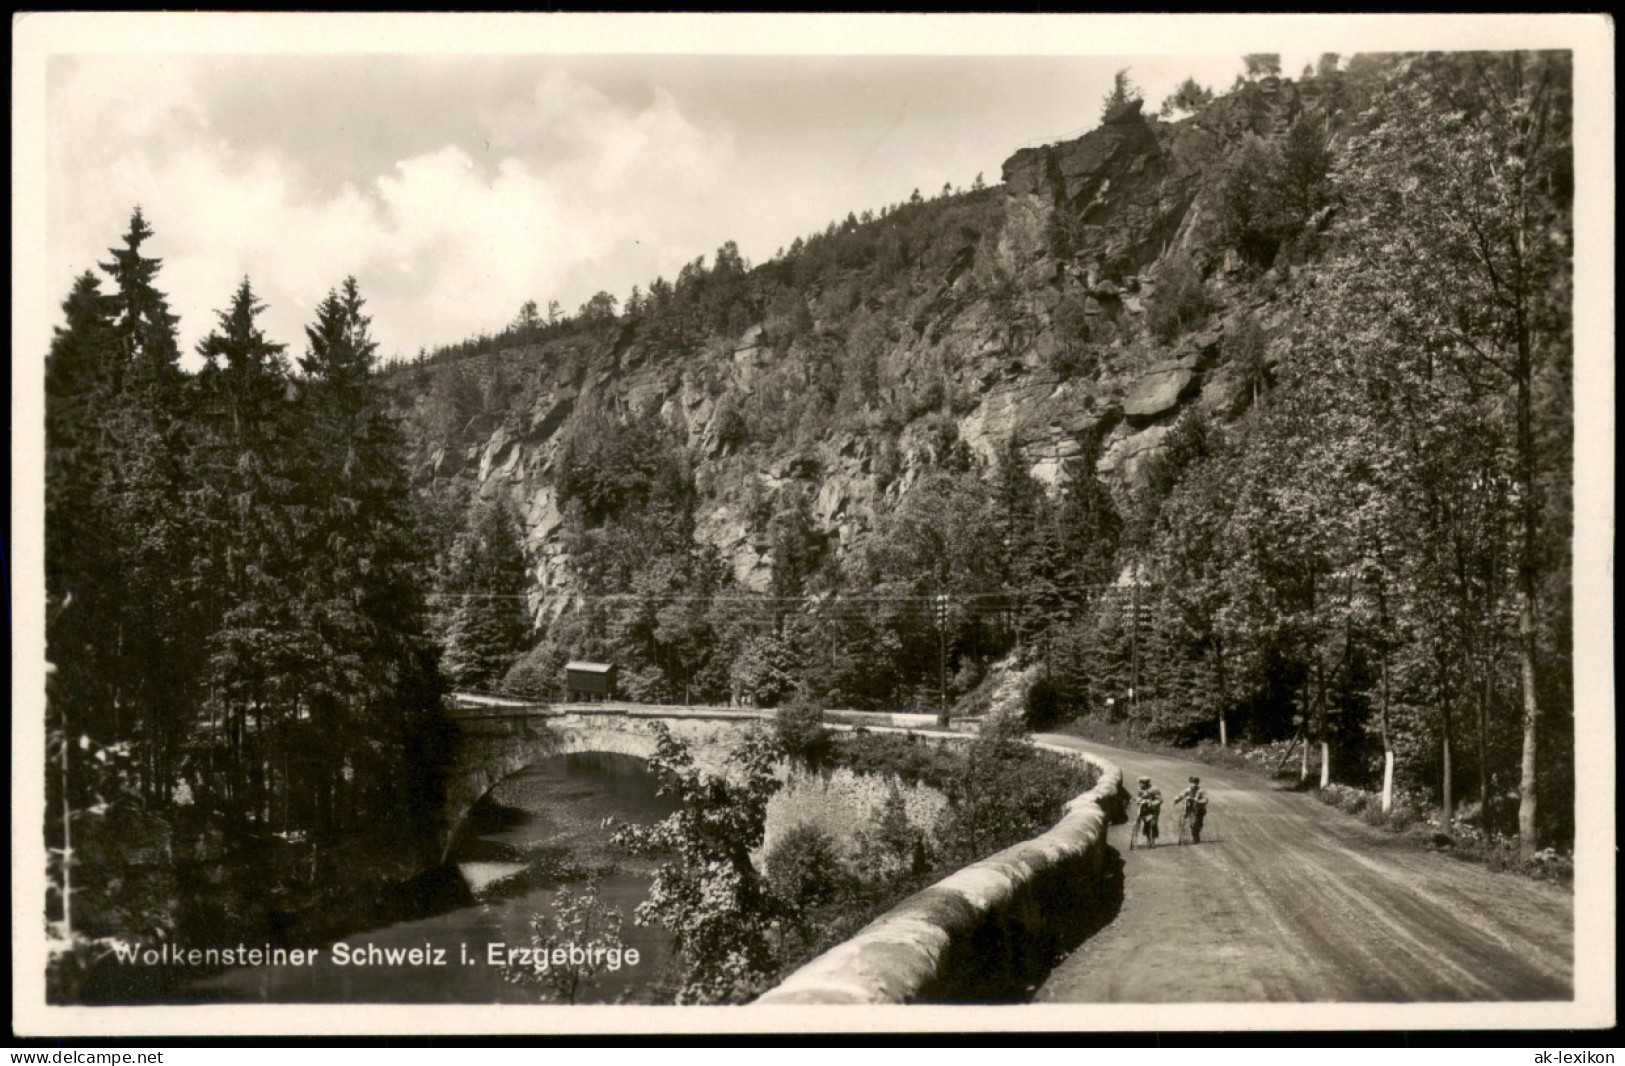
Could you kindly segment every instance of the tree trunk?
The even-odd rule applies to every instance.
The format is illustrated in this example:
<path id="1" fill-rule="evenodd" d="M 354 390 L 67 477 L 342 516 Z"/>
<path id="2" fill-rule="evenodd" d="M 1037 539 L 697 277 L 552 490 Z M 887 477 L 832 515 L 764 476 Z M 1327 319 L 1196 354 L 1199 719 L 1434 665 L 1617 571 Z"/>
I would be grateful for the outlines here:
<path id="1" fill-rule="evenodd" d="M 1326 732 L 1327 722 L 1327 694 L 1323 667 L 1317 660 L 1316 669 L 1318 694 L 1317 698 L 1318 708 L 1317 727 L 1320 751 L 1320 786 L 1323 790 L 1330 784 L 1329 773 L 1330 766 L 1329 743 Z"/>
<path id="2" fill-rule="evenodd" d="M 1537 770 L 1536 765 L 1538 708 L 1535 689 L 1535 659 L 1532 611 L 1532 592 L 1520 595 L 1520 661 L 1523 689 L 1523 740 L 1520 781 L 1519 830 L 1520 857 L 1531 859 L 1538 849 L 1536 824 L 1537 802 Z"/>
<path id="3" fill-rule="evenodd" d="M 1480 806 L 1479 828 L 1487 833 L 1490 827 L 1491 801 L 1488 767 L 1488 737 L 1489 707 L 1491 702 L 1493 679 L 1493 667 L 1487 654 L 1484 660 L 1484 674 L 1479 694 L 1478 721 L 1478 778 Z"/>
<path id="4" fill-rule="evenodd" d="M 1381 809 L 1385 819 L 1391 813 L 1394 763 L 1394 752 L 1392 747 L 1389 716 L 1390 710 L 1387 650 L 1384 646 L 1381 661 L 1381 694 L 1380 717 L 1381 731 L 1384 754 L 1384 765 Z"/>
<path id="5" fill-rule="evenodd" d="M 1299 704 L 1301 713 L 1300 732 L 1303 738 L 1303 749 L 1300 755 L 1300 764 L 1299 783 L 1306 781 L 1308 774 L 1308 754 L 1309 742 L 1308 738 L 1309 718 L 1311 709 L 1308 697 L 1309 680 L 1307 675 L 1304 680 L 1301 699 Z"/>
<path id="6" fill-rule="evenodd" d="M 1442 830 L 1448 833 L 1453 826 L 1454 816 L 1452 749 L 1452 719 L 1450 703 L 1447 695 L 1443 705 L 1442 768 Z"/>
<path id="7" fill-rule="evenodd" d="M 1534 452 L 1534 398 L 1530 397 L 1534 376 L 1534 356 L 1523 302 L 1518 301 L 1516 327 L 1518 331 L 1518 439 L 1519 522 L 1518 593 L 1518 666 L 1523 678 L 1523 714 L 1524 722 L 1523 765 L 1518 782 L 1518 854 L 1529 861 L 1540 848 L 1536 828 L 1536 744 L 1540 710 L 1536 695 L 1534 620 L 1536 613 L 1536 491 Z M 1523 262 L 1523 228 L 1518 231 L 1519 262 Z"/>

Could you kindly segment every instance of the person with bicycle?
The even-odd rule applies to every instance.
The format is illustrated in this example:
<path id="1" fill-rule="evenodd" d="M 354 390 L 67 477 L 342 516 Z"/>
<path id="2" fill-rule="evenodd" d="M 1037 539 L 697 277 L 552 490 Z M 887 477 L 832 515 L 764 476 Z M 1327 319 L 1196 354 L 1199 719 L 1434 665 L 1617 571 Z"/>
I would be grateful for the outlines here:
<path id="1" fill-rule="evenodd" d="M 1136 796 L 1136 826 L 1138 833 L 1144 837 L 1150 846 L 1154 848 L 1158 833 L 1158 821 L 1162 798 L 1160 791 L 1153 786 L 1149 777 L 1142 776 L 1138 778 L 1138 790 Z"/>
<path id="2" fill-rule="evenodd" d="M 1193 843 L 1200 843 L 1202 826 L 1204 821 L 1208 803 L 1205 791 L 1201 789 L 1199 778 L 1192 776 L 1186 789 L 1177 795 L 1173 801 L 1176 807 L 1183 804 L 1185 808 L 1183 816 L 1188 819 Z"/>

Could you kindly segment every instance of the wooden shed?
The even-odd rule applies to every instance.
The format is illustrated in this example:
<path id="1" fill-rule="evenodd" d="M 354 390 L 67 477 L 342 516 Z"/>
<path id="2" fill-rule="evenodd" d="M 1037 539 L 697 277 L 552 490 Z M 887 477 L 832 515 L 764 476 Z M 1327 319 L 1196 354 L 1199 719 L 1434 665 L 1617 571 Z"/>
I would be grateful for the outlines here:
<path id="1" fill-rule="evenodd" d="M 615 668 L 613 664 L 577 660 L 566 663 L 566 681 L 569 698 L 573 700 L 605 700 L 613 695 L 615 680 Z"/>

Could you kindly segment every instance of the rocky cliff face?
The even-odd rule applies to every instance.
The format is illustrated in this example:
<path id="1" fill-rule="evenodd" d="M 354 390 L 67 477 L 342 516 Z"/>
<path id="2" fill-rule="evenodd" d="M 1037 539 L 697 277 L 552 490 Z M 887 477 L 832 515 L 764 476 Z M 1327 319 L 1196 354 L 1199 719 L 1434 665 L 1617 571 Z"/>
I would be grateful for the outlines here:
<path id="1" fill-rule="evenodd" d="M 1182 411 L 1196 410 L 1221 421 L 1243 416 L 1251 394 L 1225 343 L 1245 314 L 1275 330 L 1287 313 L 1265 297 L 1272 278 L 1244 280 L 1239 262 L 1219 251 L 1215 202 L 1222 163 L 1246 134 L 1276 135 L 1336 85 L 1265 78 L 1173 124 L 1143 115 L 1138 101 L 1107 116 L 1099 128 L 1073 141 L 1017 151 L 1003 166 L 1003 186 L 912 206 L 842 231 L 860 242 L 871 227 L 878 260 L 801 278 L 793 255 L 749 273 L 745 302 L 757 315 L 742 332 L 676 348 L 632 316 L 481 354 L 394 371 L 422 478 L 485 495 L 505 494 L 523 516 L 541 616 L 557 609 L 569 584 L 565 524 L 553 482 L 560 443 L 584 403 L 658 412 L 688 446 L 700 495 L 696 536 L 718 547 L 741 584 L 760 591 L 771 579 L 765 504 L 792 489 L 810 496 L 812 517 L 840 554 L 853 550 L 926 472 L 966 452 L 987 463 L 1013 437 L 1037 477 L 1053 486 L 1090 434 L 1102 442 L 1098 467 L 1121 493 L 1131 491 Z M 1162 280 L 1177 259 L 1205 278 L 1209 312 L 1170 340 L 1150 327 Z M 478 411 L 465 421 L 445 417 L 443 376 L 484 393 Z M 916 237 L 889 274 L 878 265 L 905 214 Z M 827 380 L 830 366 L 844 368 L 838 386 Z"/>

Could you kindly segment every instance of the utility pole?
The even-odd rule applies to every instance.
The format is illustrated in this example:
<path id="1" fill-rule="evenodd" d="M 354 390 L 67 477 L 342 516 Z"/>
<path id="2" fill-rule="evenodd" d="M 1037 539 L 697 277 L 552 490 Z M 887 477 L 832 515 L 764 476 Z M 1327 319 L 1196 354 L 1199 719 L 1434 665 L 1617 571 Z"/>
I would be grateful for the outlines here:
<path id="1" fill-rule="evenodd" d="M 1138 673 L 1138 626 L 1140 614 L 1139 605 L 1139 585 L 1138 568 L 1136 564 L 1131 587 L 1131 678 L 1129 694 L 1131 714 L 1137 711 Z"/>
<path id="2" fill-rule="evenodd" d="M 939 635 L 939 701 L 938 724 L 943 729 L 949 728 L 949 713 L 946 698 L 946 629 L 948 596 L 940 592 L 936 597 L 936 612 Z"/>

